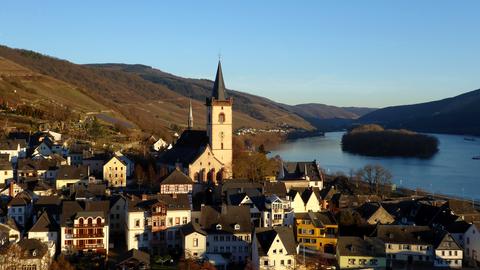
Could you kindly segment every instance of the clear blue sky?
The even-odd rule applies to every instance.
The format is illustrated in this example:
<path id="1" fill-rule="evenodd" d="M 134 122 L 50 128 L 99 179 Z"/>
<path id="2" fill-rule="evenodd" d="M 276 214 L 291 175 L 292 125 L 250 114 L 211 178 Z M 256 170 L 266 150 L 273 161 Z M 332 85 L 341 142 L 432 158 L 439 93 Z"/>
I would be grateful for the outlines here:
<path id="1" fill-rule="evenodd" d="M 290 104 L 314 102 L 343 106 L 369 106 L 378 107 L 426 101 L 447 97 L 480 88 L 480 0 L 385 1 L 208 1 L 61 1 L 34 1 L 6 0 L 0 6 L 0 43 L 11 47 L 26 48 L 79 63 L 121 62 L 146 64 L 177 75 L 198 78 L 213 78 L 219 51 L 222 55 L 225 80 L 228 88 L 249 92 Z"/>

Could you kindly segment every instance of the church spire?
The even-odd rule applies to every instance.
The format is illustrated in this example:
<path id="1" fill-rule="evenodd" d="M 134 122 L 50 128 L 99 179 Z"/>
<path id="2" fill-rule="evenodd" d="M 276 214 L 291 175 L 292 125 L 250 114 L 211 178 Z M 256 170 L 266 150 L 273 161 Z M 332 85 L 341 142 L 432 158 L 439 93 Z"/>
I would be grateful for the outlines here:
<path id="1" fill-rule="evenodd" d="M 227 96 L 226 95 L 225 83 L 224 83 L 221 65 L 221 63 L 219 59 L 218 66 L 216 76 L 212 92 L 212 97 L 220 101 L 226 100 Z"/>
<path id="2" fill-rule="evenodd" d="M 189 101 L 189 108 L 188 125 L 188 129 L 193 129 L 193 117 L 192 104 L 190 99 Z"/>

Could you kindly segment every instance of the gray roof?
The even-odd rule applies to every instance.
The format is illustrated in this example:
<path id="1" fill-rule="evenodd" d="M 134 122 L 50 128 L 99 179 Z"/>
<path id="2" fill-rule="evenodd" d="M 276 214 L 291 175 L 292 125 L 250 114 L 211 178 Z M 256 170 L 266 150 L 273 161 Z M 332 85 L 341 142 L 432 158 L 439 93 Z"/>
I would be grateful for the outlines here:
<path id="1" fill-rule="evenodd" d="M 379 239 L 373 237 L 371 238 L 368 237 L 364 238 L 353 236 L 342 236 L 338 238 L 337 245 L 337 253 L 341 256 L 355 256 L 378 257 L 385 257 L 385 244 Z"/>
<path id="2" fill-rule="evenodd" d="M 44 243 L 37 239 L 29 239 L 23 238 L 17 243 L 21 249 L 22 251 L 22 256 L 20 256 L 24 259 L 41 258 L 45 256 L 45 255 L 48 251 L 48 246 Z"/>
<path id="3" fill-rule="evenodd" d="M 57 175 L 57 179 L 59 180 L 72 179 L 76 179 L 80 180 L 89 178 L 88 177 L 88 166 L 84 165 L 75 166 L 71 165 L 61 165 L 58 170 Z"/>
<path id="4" fill-rule="evenodd" d="M 194 222 L 189 222 L 191 223 L 185 224 L 186 225 L 182 226 L 181 231 L 183 235 L 188 235 L 194 232 L 195 232 L 199 233 L 203 235 L 207 235 L 207 233 L 203 230 L 201 228 L 199 224 Z"/>
<path id="5" fill-rule="evenodd" d="M 282 180 L 298 180 L 305 179 L 307 175 L 311 181 L 318 181 L 322 179 L 321 173 L 315 160 L 308 162 L 283 162 L 282 166 L 283 174 Z"/>
<path id="6" fill-rule="evenodd" d="M 293 229 L 289 227 L 277 226 L 278 227 L 260 228 L 255 229 L 256 238 L 258 245 L 258 251 L 260 256 L 263 256 L 267 254 L 276 236 L 278 235 L 284 246 L 288 255 L 292 255 L 296 254 L 296 249 L 297 245 L 295 239 Z"/>
<path id="7" fill-rule="evenodd" d="M 123 264 L 124 263 L 128 261 L 135 260 L 138 264 L 142 264 L 148 266 L 150 263 L 150 255 L 147 253 L 136 249 L 132 249 L 124 253 L 119 256 L 117 265 Z"/>
<path id="8" fill-rule="evenodd" d="M 162 153 L 158 160 L 159 163 L 164 164 L 174 165 L 177 163 L 181 163 L 185 167 L 194 162 L 205 150 L 209 143 L 209 139 L 205 130 L 185 130 L 177 141 L 172 148 L 167 150 Z"/>
<path id="9" fill-rule="evenodd" d="M 264 192 L 263 193 L 267 196 L 272 195 L 276 195 L 280 197 L 285 197 L 287 193 L 287 189 L 286 188 L 285 183 L 281 182 L 271 182 L 265 181 L 263 187 Z"/>
<path id="10" fill-rule="evenodd" d="M 40 216 L 37 221 L 32 227 L 29 231 L 30 232 L 51 232 L 60 230 L 58 225 L 53 218 L 49 217 L 48 213 L 45 210 Z"/>
<path id="11" fill-rule="evenodd" d="M 219 101 L 223 101 L 227 99 L 226 90 L 221 66 L 221 62 L 219 60 L 218 64 L 216 76 L 212 91 L 212 97 Z"/>
<path id="12" fill-rule="evenodd" d="M 91 212 L 96 215 L 103 213 L 102 217 L 108 217 L 109 205 L 109 201 L 64 201 L 62 206 L 61 225 L 67 225 L 67 223 L 73 222 L 73 220 L 79 213 L 83 212 L 82 216 L 87 212 Z"/>
<path id="13" fill-rule="evenodd" d="M 8 139 L 4 140 L 1 140 L 0 143 L 0 150 L 16 150 L 18 147 L 19 144 L 21 148 L 27 147 L 26 146 L 26 141 L 21 139 Z"/>
<path id="14" fill-rule="evenodd" d="M 47 159 L 19 159 L 17 165 L 17 169 L 20 170 L 28 171 L 35 170 L 51 170 L 56 169 L 57 163 L 55 160 Z"/>
<path id="15" fill-rule="evenodd" d="M 411 244 L 432 245 L 434 238 L 434 232 L 427 226 L 400 225 L 377 225 L 374 235 L 386 243 Z"/>
<path id="16" fill-rule="evenodd" d="M 337 225 L 337 222 L 333 214 L 329 211 L 315 212 L 310 211 L 306 213 L 297 213 L 295 214 L 295 218 L 306 220 L 307 219 L 311 221 L 315 227 L 323 227 L 327 225 Z"/>
<path id="17" fill-rule="evenodd" d="M 193 183 L 192 179 L 188 176 L 186 175 L 178 169 L 176 169 L 170 173 L 161 183 L 161 185 L 170 184 L 193 184 Z"/>
<path id="18" fill-rule="evenodd" d="M 240 233 L 251 232 L 252 228 L 250 217 L 250 210 L 248 206 L 231 206 L 223 205 L 221 210 L 208 206 L 203 207 L 201 211 L 200 224 L 202 228 L 209 233 L 233 233 L 238 232 Z M 241 225 L 239 230 L 235 230 L 235 224 Z M 221 225 L 221 229 L 217 229 L 217 225 Z"/>

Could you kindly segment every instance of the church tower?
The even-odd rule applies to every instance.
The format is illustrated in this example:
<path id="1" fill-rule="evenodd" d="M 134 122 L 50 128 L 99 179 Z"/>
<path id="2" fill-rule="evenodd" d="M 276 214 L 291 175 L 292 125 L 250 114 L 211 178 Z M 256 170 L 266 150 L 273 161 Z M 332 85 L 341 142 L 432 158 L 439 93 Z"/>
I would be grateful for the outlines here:
<path id="1" fill-rule="evenodd" d="M 219 62 L 211 97 L 207 97 L 206 101 L 207 111 L 207 134 L 212 151 L 215 157 L 224 164 L 224 179 L 232 178 L 232 111 L 233 98 L 227 98 L 220 60 Z"/>

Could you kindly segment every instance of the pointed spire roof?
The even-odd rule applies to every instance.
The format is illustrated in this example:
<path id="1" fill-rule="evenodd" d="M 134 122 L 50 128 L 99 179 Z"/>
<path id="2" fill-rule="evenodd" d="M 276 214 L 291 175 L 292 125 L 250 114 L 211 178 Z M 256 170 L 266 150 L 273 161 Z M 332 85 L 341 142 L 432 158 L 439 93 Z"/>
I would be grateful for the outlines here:
<path id="1" fill-rule="evenodd" d="M 188 129 L 192 129 L 193 127 L 193 117 L 192 104 L 190 99 L 189 102 L 189 109 L 188 124 Z"/>
<path id="2" fill-rule="evenodd" d="M 225 83 L 224 82 L 222 70 L 221 66 L 221 62 L 219 61 L 215 80 L 212 92 L 212 97 L 216 99 L 217 100 L 226 100 L 227 96 L 226 95 Z"/>

